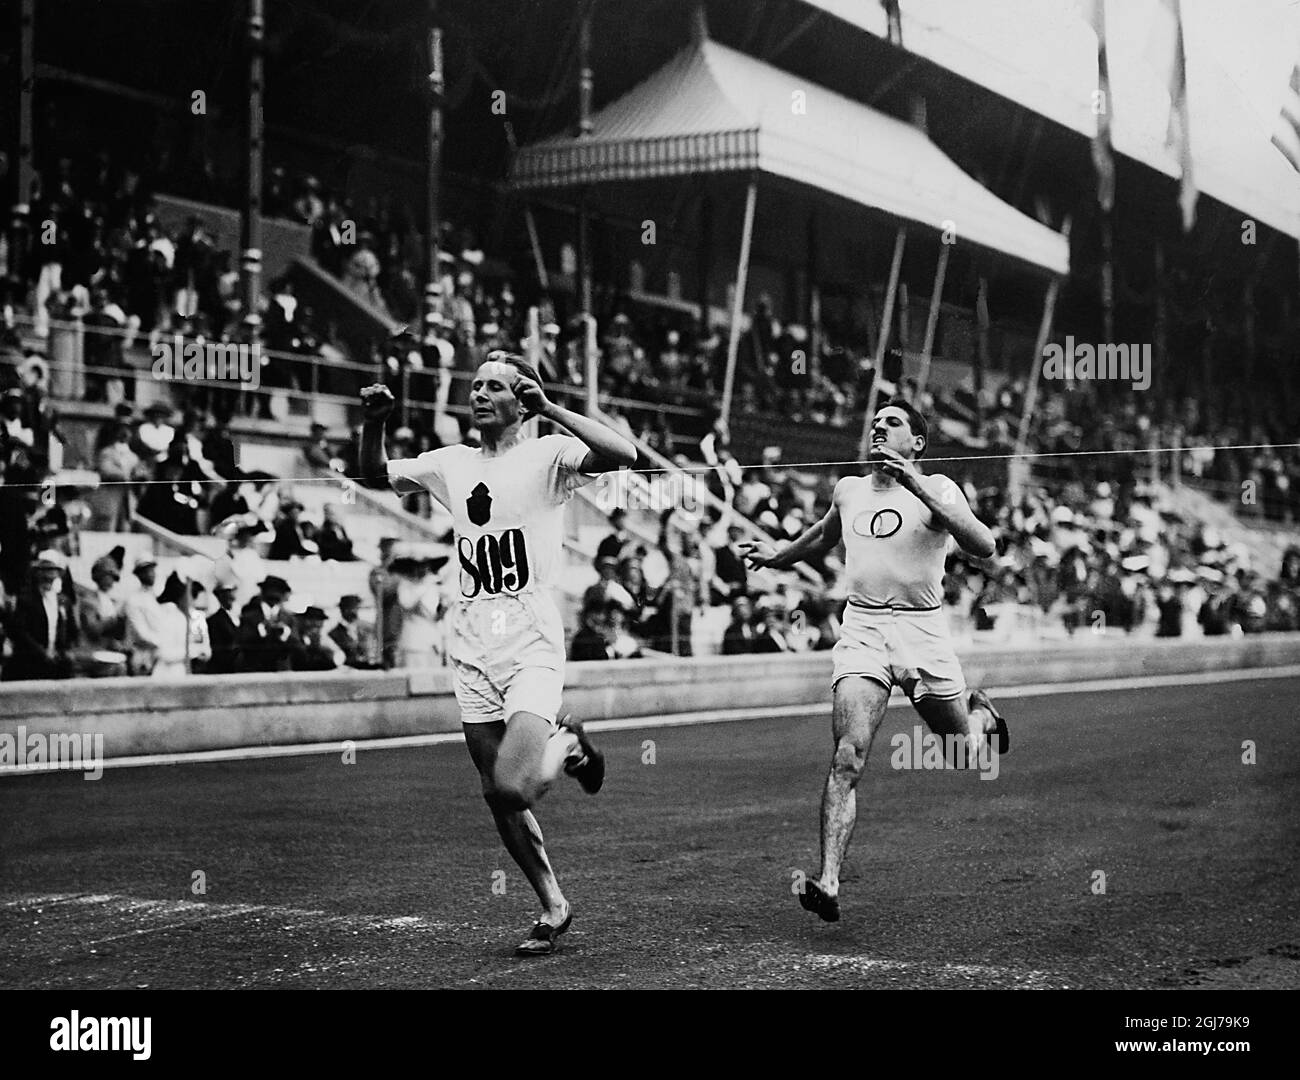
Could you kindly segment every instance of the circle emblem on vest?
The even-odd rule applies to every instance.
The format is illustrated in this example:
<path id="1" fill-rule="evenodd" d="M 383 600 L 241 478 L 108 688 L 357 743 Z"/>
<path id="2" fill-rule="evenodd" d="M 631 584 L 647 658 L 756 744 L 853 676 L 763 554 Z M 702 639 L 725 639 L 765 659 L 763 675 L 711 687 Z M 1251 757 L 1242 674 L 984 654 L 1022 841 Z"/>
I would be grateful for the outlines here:
<path id="1" fill-rule="evenodd" d="M 901 514 L 893 508 L 885 508 L 876 511 L 870 515 L 870 520 L 863 529 L 864 519 L 868 516 L 865 511 L 856 517 L 853 524 L 853 531 L 858 535 L 881 539 L 891 537 L 901 529 L 903 522 Z"/>

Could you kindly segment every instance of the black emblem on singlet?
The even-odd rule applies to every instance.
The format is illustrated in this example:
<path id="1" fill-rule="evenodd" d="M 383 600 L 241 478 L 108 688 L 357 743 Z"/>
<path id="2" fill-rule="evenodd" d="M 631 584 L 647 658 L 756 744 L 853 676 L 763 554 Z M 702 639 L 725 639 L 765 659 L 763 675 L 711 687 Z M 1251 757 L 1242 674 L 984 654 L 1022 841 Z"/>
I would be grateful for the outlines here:
<path id="1" fill-rule="evenodd" d="M 891 537 L 901 529 L 903 522 L 901 513 L 897 509 L 887 507 L 873 512 L 864 532 L 863 525 L 863 519 L 867 518 L 867 512 L 860 513 L 854 520 L 853 531 L 858 535 L 881 539 Z"/>
<path id="2" fill-rule="evenodd" d="M 483 482 L 479 482 L 472 490 L 470 497 L 466 500 L 467 512 L 469 519 L 474 525 L 482 527 L 487 524 L 491 517 L 491 508 L 492 498 L 489 490 Z"/>

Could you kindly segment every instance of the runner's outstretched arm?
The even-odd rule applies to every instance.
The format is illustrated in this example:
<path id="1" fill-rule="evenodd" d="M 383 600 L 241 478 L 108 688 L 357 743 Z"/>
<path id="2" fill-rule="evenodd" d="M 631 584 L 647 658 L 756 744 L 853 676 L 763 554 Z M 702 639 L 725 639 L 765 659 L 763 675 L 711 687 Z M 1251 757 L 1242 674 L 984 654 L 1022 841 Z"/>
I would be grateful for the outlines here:
<path id="1" fill-rule="evenodd" d="M 786 569 L 792 567 L 799 562 L 826 554 L 838 545 L 842 536 L 842 525 L 837 504 L 833 501 L 825 517 L 778 553 L 771 545 L 757 541 L 746 541 L 738 546 L 753 568 Z"/>

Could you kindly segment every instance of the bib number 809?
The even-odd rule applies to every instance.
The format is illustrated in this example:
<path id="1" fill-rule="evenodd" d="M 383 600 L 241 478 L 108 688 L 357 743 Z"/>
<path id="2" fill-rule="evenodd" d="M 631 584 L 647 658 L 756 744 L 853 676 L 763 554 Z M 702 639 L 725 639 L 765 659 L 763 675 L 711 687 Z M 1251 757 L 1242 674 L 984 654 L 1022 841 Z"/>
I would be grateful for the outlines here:
<path id="1" fill-rule="evenodd" d="M 460 583 L 463 596 L 469 600 L 482 592 L 492 595 L 503 593 L 519 593 L 527 584 L 531 575 L 524 535 L 521 529 L 509 529 L 497 535 L 484 533 L 476 542 L 464 537 L 458 538 L 458 551 L 461 569 Z"/>

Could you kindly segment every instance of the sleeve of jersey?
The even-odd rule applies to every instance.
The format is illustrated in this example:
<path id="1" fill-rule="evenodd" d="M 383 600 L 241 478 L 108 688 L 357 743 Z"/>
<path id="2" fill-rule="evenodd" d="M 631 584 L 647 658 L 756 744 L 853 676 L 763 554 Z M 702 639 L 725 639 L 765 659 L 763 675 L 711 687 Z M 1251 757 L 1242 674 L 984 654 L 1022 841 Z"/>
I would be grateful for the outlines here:
<path id="1" fill-rule="evenodd" d="M 560 435 L 554 435 L 547 438 L 554 440 L 555 452 L 552 471 L 552 493 L 555 499 L 560 502 L 567 501 L 578 488 L 599 479 L 600 472 L 582 472 L 581 466 L 589 451 L 585 443 L 575 437 Z"/>
<path id="2" fill-rule="evenodd" d="M 390 482 L 399 494 L 411 494 L 423 489 L 428 491 L 445 506 L 447 501 L 446 486 L 442 465 L 442 449 L 427 451 L 414 458 L 390 459 L 387 463 L 387 472 Z"/>

